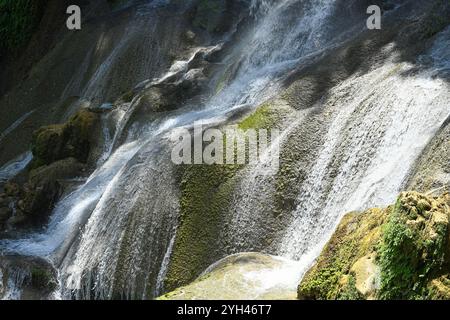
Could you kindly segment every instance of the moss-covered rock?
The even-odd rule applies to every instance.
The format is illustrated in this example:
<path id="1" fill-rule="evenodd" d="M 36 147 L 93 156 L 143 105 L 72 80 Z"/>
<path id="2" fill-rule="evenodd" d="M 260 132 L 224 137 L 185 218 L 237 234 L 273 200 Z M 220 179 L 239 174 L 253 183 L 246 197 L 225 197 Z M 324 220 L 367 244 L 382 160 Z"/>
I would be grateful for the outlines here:
<path id="1" fill-rule="evenodd" d="M 384 229 L 382 241 L 378 250 L 379 264 L 381 268 L 381 286 L 379 295 L 380 299 L 420 299 L 428 296 L 428 283 L 442 272 L 445 260 L 450 258 L 445 256 L 448 244 L 449 218 L 450 211 L 448 206 L 450 199 L 449 194 L 437 199 L 430 198 L 418 193 L 402 193 Z"/>
<path id="2" fill-rule="evenodd" d="M 98 126 L 99 120 L 99 114 L 83 109 L 70 118 L 68 122 L 64 124 L 52 125 L 40 128 L 34 133 L 33 140 L 33 145 L 32 149 L 34 158 L 32 166 L 36 168 L 43 165 L 47 165 L 59 160 L 72 157 L 83 163 L 88 160 L 91 144 L 94 138 L 94 134 L 95 130 Z"/>
<path id="3" fill-rule="evenodd" d="M 211 266 L 207 271 L 191 284 L 177 289 L 159 298 L 159 300 L 226 300 L 230 299 L 235 300 L 247 300 L 251 299 L 264 300 L 294 300 L 296 297 L 295 286 L 286 287 L 282 280 L 278 283 L 277 278 L 280 274 L 284 275 L 291 270 L 290 263 L 281 259 L 267 255 L 256 253 L 242 253 L 227 257 Z M 264 286 L 261 283 L 264 277 L 273 277 L 273 284 Z M 286 277 L 278 277 L 283 279 Z"/>
<path id="4" fill-rule="evenodd" d="M 351 293 L 355 291 L 356 283 L 360 279 L 355 279 L 355 275 L 351 268 L 357 261 L 375 250 L 382 233 L 381 226 L 386 219 L 390 209 L 385 210 L 374 209 L 361 213 L 350 213 L 345 216 L 332 238 L 326 246 L 316 264 L 305 276 L 299 287 L 299 299 L 339 299 L 358 298 L 361 296 Z"/>
<path id="5" fill-rule="evenodd" d="M 27 300 L 49 299 L 51 295 L 58 285 L 57 277 L 57 273 L 53 266 L 45 259 L 35 257 L 17 256 L 0 256 L 0 300 L 7 293 L 14 292 L 14 299 Z M 12 299 L 9 295 L 6 299 Z"/>
<path id="6" fill-rule="evenodd" d="M 264 104 L 257 109 L 251 114 L 243 120 L 238 124 L 239 129 L 245 130 L 252 129 L 270 129 L 275 127 L 278 122 L 279 124 L 282 116 L 279 109 L 278 111 L 274 106 L 269 102 Z"/>
<path id="7" fill-rule="evenodd" d="M 181 195 L 180 200 L 180 207 L 181 211 L 180 220 L 165 283 L 165 289 L 169 291 L 192 282 L 202 271 L 212 263 L 224 255 L 219 249 L 220 233 L 226 222 L 226 218 L 240 177 L 238 173 L 246 165 L 230 165 L 226 164 L 220 165 L 182 165 L 179 169 Z M 252 129 L 269 129 L 275 127 L 282 122 L 284 113 L 277 108 L 273 103 L 266 103 L 255 110 L 237 123 L 237 127 L 245 134 L 245 130 Z M 228 143 L 224 135 L 225 148 Z"/>
<path id="8" fill-rule="evenodd" d="M 54 204 L 59 198 L 63 190 L 61 181 L 81 175 L 85 167 L 74 158 L 69 158 L 52 163 L 47 166 L 43 166 L 30 172 L 28 182 L 24 185 L 22 200 L 20 201 L 18 206 L 21 211 L 35 220 L 41 218 L 52 209 Z"/>
<path id="9" fill-rule="evenodd" d="M 360 213 L 352 213 L 345 216 L 332 238 L 324 249 L 316 264 L 306 275 L 299 286 L 298 294 L 301 299 L 410 299 L 450 298 L 446 295 L 449 291 L 448 274 L 450 270 L 449 237 L 450 195 L 446 194 L 439 197 L 426 196 L 416 192 L 405 192 L 400 195 L 396 204 L 385 209 L 373 209 Z"/>
<path id="10" fill-rule="evenodd" d="M 4 216 L 0 219 L 0 223 L 6 223 L 10 226 L 19 226 L 40 223 L 47 219 L 47 214 L 52 210 L 54 205 L 64 191 L 64 180 L 72 178 L 76 176 L 82 176 L 85 166 L 72 157 L 66 159 L 57 161 L 49 165 L 43 166 L 33 170 L 29 174 L 28 181 L 21 186 L 15 183 L 10 182 L 6 185 L 10 186 L 7 193 L 6 206 L 0 202 L 0 207 L 6 207 L 10 210 L 2 210 Z"/>

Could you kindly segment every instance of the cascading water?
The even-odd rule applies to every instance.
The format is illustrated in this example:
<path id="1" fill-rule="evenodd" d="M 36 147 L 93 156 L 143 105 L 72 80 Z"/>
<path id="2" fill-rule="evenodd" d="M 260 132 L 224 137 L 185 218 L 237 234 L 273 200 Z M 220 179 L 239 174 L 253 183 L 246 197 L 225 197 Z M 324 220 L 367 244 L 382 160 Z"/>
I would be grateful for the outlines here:
<path id="1" fill-rule="evenodd" d="M 45 231 L 29 234 L 26 238 L 0 241 L 0 249 L 5 252 L 49 258 L 59 270 L 61 298 L 89 299 L 122 298 L 130 299 L 153 297 L 163 293 L 163 282 L 173 249 L 179 217 L 179 192 L 175 183 L 176 170 L 170 162 L 170 143 L 168 137 L 173 128 L 190 127 L 194 121 L 202 121 L 205 125 L 223 123 L 235 111 L 248 106 L 252 107 L 278 93 L 289 73 L 300 65 L 307 65 L 352 35 L 341 30 L 341 23 L 332 19 L 337 0 L 285 1 L 251 0 L 250 11 L 255 21 L 252 29 L 235 43 L 211 78 L 211 88 L 220 76 L 231 72 L 231 76 L 216 94 L 203 97 L 201 106 L 188 104 L 151 122 L 129 124 L 140 101 L 136 98 L 107 115 L 116 125 L 113 133 L 104 127 L 107 139 L 97 168 L 85 182 L 58 202 Z M 409 76 L 412 65 L 394 61 L 395 53 L 393 49 L 391 60 L 364 75 L 354 75 L 332 90 L 324 101 L 322 113 L 331 119 L 322 147 L 310 172 L 299 187 L 295 210 L 289 217 L 278 244 L 270 252 L 299 262 L 286 261 L 280 283 L 295 283 L 314 259 L 330 236 L 343 213 L 375 205 L 389 204 L 401 188 L 415 160 L 448 115 L 448 83 L 425 73 Z M 266 196 L 274 192 L 272 173 L 266 173 L 262 165 L 246 168 L 243 180 L 236 194 L 230 225 L 232 251 L 251 250 L 261 238 L 254 227 L 259 223 L 253 216 L 256 208 L 264 209 Z M 83 99 L 95 100 L 106 96 L 112 67 L 127 48 L 130 42 L 141 34 L 146 23 L 128 26 L 129 35 L 120 39 L 90 80 L 82 87 L 83 70 L 71 80 L 63 94 L 63 100 L 79 90 Z M 172 78 L 184 78 L 189 71 L 189 64 L 199 51 L 213 51 L 221 46 L 216 44 L 207 48 L 197 48 L 186 61 L 176 61 L 168 72 L 148 85 L 160 84 Z M 292 131 L 308 121 L 311 110 L 299 111 L 276 143 L 282 148 Z M 0 169 L 0 181 L 4 172 L 19 172 L 30 160 L 30 154 L 25 155 Z M 447 67 L 444 49 L 436 47 L 430 55 L 440 72 Z M 273 277 L 264 284 L 265 274 L 250 273 L 249 277 L 262 280 L 262 291 L 279 284 Z M 166 5 L 167 1 L 157 1 L 137 12 L 141 18 L 153 10 L 152 5 Z M 144 65 L 142 73 L 151 75 L 154 66 Z M 353 30 L 360 31 L 365 24 L 357 24 Z M 151 59 L 148 52 L 138 57 Z M 429 126 L 419 126 L 424 121 Z"/>
<path id="2" fill-rule="evenodd" d="M 334 90 L 336 110 L 332 106 L 329 111 L 336 114 L 326 136 L 325 144 L 317 157 L 317 161 L 299 191 L 298 205 L 294 213 L 293 219 L 280 246 L 280 252 L 284 255 L 298 259 L 303 259 L 303 272 L 318 254 L 345 213 L 375 206 L 385 206 L 394 201 L 396 196 L 401 190 L 410 170 L 424 148 L 448 116 L 448 85 L 445 80 L 434 79 L 426 72 L 409 76 L 408 72 L 413 66 L 403 63 L 390 62 L 364 76 L 350 79 Z"/>

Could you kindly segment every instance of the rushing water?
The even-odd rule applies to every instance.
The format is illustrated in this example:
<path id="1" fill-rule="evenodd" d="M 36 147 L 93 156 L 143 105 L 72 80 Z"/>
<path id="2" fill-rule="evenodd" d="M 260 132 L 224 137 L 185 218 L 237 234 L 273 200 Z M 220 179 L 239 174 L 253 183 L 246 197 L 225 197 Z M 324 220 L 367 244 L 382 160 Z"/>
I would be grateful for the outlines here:
<path id="1" fill-rule="evenodd" d="M 192 125 L 193 121 L 202 120 L 205 124 L 225 121 L 232 112 L 246 106 L 253 106 L 279 92 L 281 80 L 292 69 L 333 47 L 345 36 L 330 18 L 335 10 L 335 1 L 329 0 L 251 0 L 250 7 L 256 21 L 252 30 L 243 36 L 224 59 L 222 73 L 230 69 L 236 70 L 222 90 L 205 101 L 201 107 L 185 108 L 157 120 L 140 125 L 139 130 L 127 130 L 137 100 L 112 112 L 116 130 L 112 133 L 105 128 L 107 142 L 97 168 L 78 188 L 59 201 L 45 230 L 30 234 L 26 238 L 0 241 L 0 248 L 5 252 L 49 258 L 60 269 L 61 298 L 146 298 L 162 293 L 162 284 L 174 245 L 179 210 L 173 170 L 167 157 L 167 136 L 173 128 Z M 393 60 L 363 76 L 355 75 L 333 89 L 324 105 L 332 120 L 325 135 L 324 143 L 311 170 L 298 190 L 297 205 L 275 251 L 286 258 L 300 260 L 300 264 L 287 261 L 286 268 L 277 273 L 282 283 L 295 283 L 321 250 L 344 213 L 370 206 L 389 204 L 401 188 L 414 162 L 448 115 L 448 84 L 428 73 L 409 74 L 413 66 L 407 63 L 398 63 Z M 236 202 L 231 223 L 234 227 L 233 244 L 237 248 L 246 247 L 241 243 L 259 235 L 252 232 L 256 220 L 252 218 L 256 207 L 264 205 L 264 201 L 251 195 L 259 194 L 263 198 L 274 191 L 269 182 L 273 173 L 263 174 L 266 168 L 259 165 L 248 169 L 240 191 L 245 195 Z M 130 25 L 128 36 L 122 38 L 98 69 L 82 91 L 83 98 L 96 99 L 107 86 L 107 78 L 111 69 L 142 25 Z M 173 76 L 186 74 L 190 62 L 199 50 L 216 50 L 216 45 L 208 48 L 199 48 L 184 61 L 176 61 L 170 70 L 152 83 L 162 82 Z M 429 56 L 439 73 L 448 68 L 448 44 L 433 47 Z M 23 169 L 30 159 L 29 152 L 0 169 L 0 179 Z M 287 127 L 276 144 L 282 147 L 290 132 L 307 120 L 309 111 L 305 111 Z M 273 286 L 268 273 L 247 275 L 268 281 L 263 286 Z M 75 80 L 69 84 L 63 96 L 80 84 Z M 137 14 L 144 15 L 153 6 L 147 6 Z M 166 1 L 158 1 L 154 5 L 164 5 Z M 151 57 L 149 52 L 142 57 Z"/>

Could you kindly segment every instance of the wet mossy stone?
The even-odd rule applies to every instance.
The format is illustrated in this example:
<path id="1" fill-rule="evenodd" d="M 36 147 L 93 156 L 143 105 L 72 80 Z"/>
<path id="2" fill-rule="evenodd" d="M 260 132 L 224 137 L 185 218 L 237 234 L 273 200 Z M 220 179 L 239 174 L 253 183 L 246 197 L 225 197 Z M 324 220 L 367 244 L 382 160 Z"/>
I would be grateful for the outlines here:
<path id="1" fill-rule="evenodd" d="M 201 28 L 206 30 L 209 32 L 216 32 L 220 31 L 220 26 L 222 22 L 223 16 L 227 6 L 226 0 L 200 0 L 197 4 L 193 21 L 193 26 Z"/>
<path id="2" fill-rule="evenodd" d="M 181 214 L 171 260 L 165 281 L 165 290 L 171 290 L 189 283 L 195 279 L 201 272 L 223 254 L 219 249 L 220 234 L 231 205 L 240 178 L 239 171 L 243 169 L 245 165 L 216 165 L 184 165 L 180 166 L 180 204 Z M 236 126 L 243 131 L 251 129 L 271 129 L 280 125 L 286 110 L 278 105 L 270 103 L 266 103 L 244 117 Z M 225 149 L 228 142 L 224 136 Z"/>
<path id="3" fill-rule="evenodd" d="M 234 176 L 239 169 L 237 165 L 188 165 L 180 167 L 181 179 L 180 183 L 181 195 L 180 202 L 181 214 L 172 256 L 165 282 L 165 289 L 171 290 L 191 282 L 205 269 L 218 258 L 218 241 L 223 219 L 231 202 L 235 184 Z"/>
<path id="4" fill-rule="evenodd" d="M 48 268 L 38 267 L 34 266 L 36 267 L 31 268 L 31 286 L 37 290 L 52 291 L 57 288 L 57 283 L 56 283 L 54 275 Z"/>
<path id="5" fill-rule="evenodd" d="M 21 199 L 18 203 L 18 209 L 27 215 L 25 221 L 20 221 L 25 223 L 32 222 L 40 222 L 46 219 L 48 214 L 51 210 L 63 191 L 63 186 L 61 181 L 81 175 L 85 166 L 73 158 L 62 159 L 49 165 L 40 167 L 31 171 L 29 175 L 29 180 L 24 186 L 21 192 Z"/>
<path id="6" fill-rule="evenodd" d="M 57 279 L 57 272 L 50 262 L 42 258 L 16 255 L 12 256 L 0 256 L 0 275 L 3 275 L 0 279 L 0 300 L 5 292 L 16 289 L 19 294 L 19 299 L 24 300 L 30 300 L 49 299 L 56 288 L 58 284 Z M 13 278 L 19 277 L 23 280 L 18 282 Z M 12 283 L 14 287 L 10 287 Z"/>
<path id="7" fill-rule="evenodd" d="M 374 251 L 381 235 L 381 226 L 389 211 L 374 209 L 361 213 L 357 212 L 347 214 L 342 220 L 339 226 L 333 236 L 325 247 L 316 263 L 307 273 L 303 279 L 298 289 L 298 298 L 304 300 L 329 300 L 357 298 L 360 299 L 361 295 L 355 293 L 355 284 L 357 280 L 351 270 L 353 265 L 361 258 Z"/>
<path id="8" fill-rule="evenodd" d="M 33 138 L 32 149 L 34 157 L 32 167 L 36 168 L 43 165 L 47 165 L 59 160 L 72 157 L 85 164 L 88 159 L 91 144 L 94 138 L 93 134 L 99 122 L 99 115 L 93 112 L 86 110 L 82 110 L 70 118 L 68 122 L 64 124 L 52 125 L 40 128 L 34 133 Z"/>
<path id="9" fill-rule="evenodd" d="M 449 231 L 450 205 L 450 194 L 444 194 L 438 197 L 433 197 L 415 192 L 402 192 L 399 197 L 396 204 L 385 209 L 373 209 L 360 213 L 352 213 L 345 216 L 331 239 L 322 252 L 316 263 L 307 273 L 299 286 L 298 294 L 301 299 L 415 299 L 450 299 L 450 283 L 449 279 L 450 267 L 450 235 Z M 372 279 L 373 283 L 364 283 L 368 279 Z"/>

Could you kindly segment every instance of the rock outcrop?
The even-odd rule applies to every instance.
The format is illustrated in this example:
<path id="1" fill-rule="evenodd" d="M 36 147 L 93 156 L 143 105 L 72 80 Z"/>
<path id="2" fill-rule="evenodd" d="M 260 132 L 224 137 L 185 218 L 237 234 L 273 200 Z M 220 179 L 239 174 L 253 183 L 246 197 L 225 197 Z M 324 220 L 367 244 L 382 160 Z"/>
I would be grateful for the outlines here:
<path id="1" fill-rule="evenodd" d="M 450 255 L 450 195 L 446 193 L 438 197 L 433 197 L 414 192 L 404 192 L 399 197 L 396 204 L 385 209 L 371 209 L 361 213 L 351 213 L 345 216 L 331 239 L 322 252 L 316 263 L 303 279 L 298 289 L 298 298 L 303 299 L 449 299 Z"/>
<path id="2" fill-rule="evenodd" d="M 99 114 L 88 110 L 82 109 L 65 123 L 43 127 L 35 132 L 33 140 L 33 159 L 26 177 L 19 179 L 13 179 L 5 184 L 4 193 L 0 195 L 0 226 L 12 227 L 40 223 L 45 220 L 56 202 L 64 192 L 66 180 L 81 176 L 86 173 L 90 160 L 92 147 L 96 145 L 101 135 L 99 131 L 100 118 Z M 25 179 L 25 182 L 20 181 Z"/>

